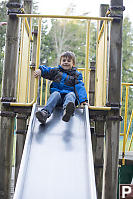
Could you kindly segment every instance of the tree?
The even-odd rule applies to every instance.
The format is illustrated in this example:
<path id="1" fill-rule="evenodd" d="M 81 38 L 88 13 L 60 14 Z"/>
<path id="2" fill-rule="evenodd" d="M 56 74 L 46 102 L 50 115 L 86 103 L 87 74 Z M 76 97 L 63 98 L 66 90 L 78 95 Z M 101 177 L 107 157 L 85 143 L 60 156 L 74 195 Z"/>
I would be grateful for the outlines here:
<path id="1" fill-rule="evenodd" d="M 122 81 L 125 82 L 132 82 L 133 76 L 133 47 L 133 31 L 131 22 L 128 17 L 126 17 L 123 22 L 123 48 L 122 52 L 123 56 L 122 61 Z"/>
<path id="2" fill-rule="evenodd" d="M 41 62 L 42 60 L 46 63 L 44 64 L 53 65 L 58 65 L 59 63 L 59 58 L 62 52 L 67 50 L 72 51 L 74 52 L 77 58 L 77 61 L 76 61 L 79 66 L 84 67 L 85 65 L 85 56 L 86 36 L 86 22 L 81 20 L 75 20 L 77 21 L 71 20 L 60 20 L 52 19 L 51 22 L 52 25 L 50 30 L 47 34 L 47 29 L 45 25 L 45 27 L 43 33 L 42 33 Z M 96 37 L 95 39 L 96 34 L 96 30 L 95 26 L 92 22 L 91 25 L 90 54 L 91 59 L 95 59 L 96 55 Z"/>
<path id="3" fill-rule="evenodd" d="M 122 82 L 126 82 L 131 83 L 133 82 L 133 30 L 131 22 L 128 17 L 125 17 L 124 21 L 123 22 L 123 39 L 122 60 Z M 132 109 L 133 109 L 133 90 L 131 87 L 129 90 L 129 94 L 128 111 L 128 118 L 130 117 Z M 124 107 L 125 101 L 125 88 L 123 91 L 123 105 Z M 123 106 L 122 109 L 122 116 L 124 113 L 124 108 Z"/>

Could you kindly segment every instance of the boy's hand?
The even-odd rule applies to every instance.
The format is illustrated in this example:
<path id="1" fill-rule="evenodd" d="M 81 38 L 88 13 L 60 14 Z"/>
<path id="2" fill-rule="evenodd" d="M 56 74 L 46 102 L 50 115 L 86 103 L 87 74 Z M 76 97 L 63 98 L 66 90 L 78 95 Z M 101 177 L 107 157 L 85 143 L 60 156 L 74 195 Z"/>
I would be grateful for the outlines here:
<path id="1" fill-rule="evenodd" d="M 40 77 L 41 77 L 41 71 L 42 70 L 38 69 L 34 71 L 34 76 L 35 78 Z"/>
<path id="2" fill-rule="evenodd" d="M 86 105 L 88 105 L 88 102 L 84 101 L 86 102 L 82 102 L 80 105 L 81 109 L 82 108 Z"/>

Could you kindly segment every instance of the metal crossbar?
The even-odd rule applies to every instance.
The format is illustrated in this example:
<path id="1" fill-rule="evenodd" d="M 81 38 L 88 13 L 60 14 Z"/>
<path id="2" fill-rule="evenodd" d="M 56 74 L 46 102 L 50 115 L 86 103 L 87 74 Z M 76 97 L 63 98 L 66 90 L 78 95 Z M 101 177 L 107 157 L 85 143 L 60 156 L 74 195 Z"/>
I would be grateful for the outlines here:
<path id="1" fill-rule="evenodd" d="M 83 19 L 87 20 L 85 19 L 90 20 L 102 20 L 113 21 L 113 18 L 109 17 L 95 17 L 81 16 L 75 16 L 61 15 L 47 15 L 33 14 L 19 14 L 15 15 L 18 17 L 22 17 L 35 18 L 48 18 L 63 19 Z"/>

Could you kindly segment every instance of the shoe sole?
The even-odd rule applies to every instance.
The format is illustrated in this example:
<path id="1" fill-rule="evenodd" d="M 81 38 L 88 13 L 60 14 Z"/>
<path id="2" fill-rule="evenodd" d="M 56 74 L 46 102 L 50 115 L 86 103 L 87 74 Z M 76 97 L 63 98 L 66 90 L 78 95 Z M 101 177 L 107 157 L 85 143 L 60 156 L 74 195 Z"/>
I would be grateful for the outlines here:
<path id="1" fill-rule="evenodd" d="M 45 120 L 43 113 L 42 115 L 41 111 L 37 111 L 39 112 L 36 112 L 36 117 L 40 123 L 45 124 L 47 119 L 47 117 Z"/>
<path id="2" fill-rule="evenodd" d="M 73 115 L 75 108 L 73 103 L 71 102 L 69 102 L 66 107 L 66 113 L 63 117 L 62 119 L 63 121 L 68 122 L 69 121 L 71 116 Z"/>

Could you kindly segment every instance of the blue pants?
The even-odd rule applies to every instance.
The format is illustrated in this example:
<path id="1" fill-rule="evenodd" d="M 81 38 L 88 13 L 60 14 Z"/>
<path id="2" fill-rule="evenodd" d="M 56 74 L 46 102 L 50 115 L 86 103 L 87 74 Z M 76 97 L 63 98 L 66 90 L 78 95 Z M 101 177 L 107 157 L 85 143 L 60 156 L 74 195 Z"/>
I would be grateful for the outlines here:
<path id="1" fill-rule="evenodd" d="M 63 109 L 65 109 L 66 105 L 70 102 L 73 102 L 75 106 L 75 103 L 76 97 L 74 92 L 71 92 L 67 94 L 60 94 L 60 93 L 56 91 L 52 93 L 49 98 L 46 105 L 42 110 L 44 110 L 48 111 L 49 114 L 51 114 L 56 106 L 58 105 L 62 106 L 60 105 L 63 105 Z"/>

